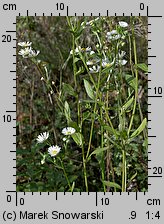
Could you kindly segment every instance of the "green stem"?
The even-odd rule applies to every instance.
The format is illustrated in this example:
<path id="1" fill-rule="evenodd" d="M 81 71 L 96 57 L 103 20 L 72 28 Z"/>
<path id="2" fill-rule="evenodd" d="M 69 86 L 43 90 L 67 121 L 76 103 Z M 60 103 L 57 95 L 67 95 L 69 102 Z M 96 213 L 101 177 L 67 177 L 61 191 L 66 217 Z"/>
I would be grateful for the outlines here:
<path id="1" fill-rule="evenodd" d="M 124 149 L 122 151 L 122 192 L 126 192 L 126 174 L 127 176 L 126 171 L 126 153 Z"/>
<path id="2" fill-rule="evenodd" d="M 98 77 L 98 83 L 96 89 L 96 94 L 94 107 L 93 112 L 92 121 L 91 125 L 90 134 L 88 148 L 86 158 L 88 158 L 90 151 L 92 138 L 93 132 L 93 128 L 95 120 L 95 115 L 97 107 L 97 103 L 99 92 L 100 83 L 101 71 L 101 66 L 100 69 Z M 100 63 L 102 64 L 101 61 Z"/>
<path id="3" fill-rule="evenodd" d="M 65 169 L 63 161 L 59 158 L 58 158 L 61 164 L 62 169 L 65 177 L 67 181 L 68 186 L 69 186 L 71 192 L 72 187 L 71 189 L 71 185 L 66 172 Z"/>
<path id="4" fill-rule="evenodd" d="M 133 108 L 132 114 L 128 130 L 128 136 L 129 136 L 133 123 L 135 113 L 136 109 L 136 107 L 138 96 L 138 71 L 136 67 L 136 65 L 134 69 L 135 73 L 136 84 L 135 87 L 135 96 Z M 132 40 L 133 44 L 134 56 L 135 66 L 137 63 L 137 57 L 136 42 L 134 33 L 134 29 L 133 20 L 132 23 Z"/>
<path id="5" fill-rule="evenodd" d="M 104 156 L 104 152 L 102 152 L 101 165 L 101 173 L 103 185 L 104 192 L 106 192 L 106 187 L 104 183 L 105 177 L 105 165 Z M 102 125 L 101 127 L 101 148 L 103 148 L 104 144 L 104 129 Z M 101 106 L 100 108 L 100 118 L 102 122 L 103 120 L 103 110 Z M 102 100 L 102 93 L 101 95 L 101 102 Z"/>
<path id="6" fill-rule="evenodd" d="M 86 166 L 86 162 L 84 148 L 83 143 L 82 145 L 82 152 L 83 164 L 84 174 L 84 178 L 86 190 L 87 193 L 88 191 L 88 184 L 87 175 Z"/>

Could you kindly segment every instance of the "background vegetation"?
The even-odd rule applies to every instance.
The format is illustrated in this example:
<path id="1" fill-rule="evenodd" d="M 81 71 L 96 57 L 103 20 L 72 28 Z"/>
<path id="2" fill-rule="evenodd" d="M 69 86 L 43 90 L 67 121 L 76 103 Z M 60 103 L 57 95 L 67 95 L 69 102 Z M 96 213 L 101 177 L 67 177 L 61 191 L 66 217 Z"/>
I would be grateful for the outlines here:
<path id="1" fill-rule="evenodd" d="M 82 24 L 95 19 L 95 17 L 17 17 L 17 42 L 28 41 L 32 42 L 33 48 L 40 51 L 35 63 L 27 58 L 17 57 L 17 191 L 122 191 L 147 191 L 147 129 L 137 130 L 147 116 L 147 17 L 105 17 L 95 22 L 93 26 L 87 26 L 83 29 Z M 86 63 L 87 57 L 85 52 L 78 56 L 69 52 L 79 46 L 83 48 L 91 47 L 96 52 L 97 56 L 102 61 L 102 51 L 112 58 L 110 51 L 113 52 L 115 48 L 115 43 L 106 40 L 107 32 L 117 28 L 119 21 L 125 21 L 129 24 L 124 46 L 122 48 L 126 53 L 125 57 L 127 61 L 126 65 L 112 67 L 103 73 L 99 86 L 94 87 L 90 74 L 93 78 L 94 82 L 98 82 L 98 75 L 89 73 L 89 67 Z M 62 159 L 71 188 L 62 169 L 57 168 L 48 156 L 43 160 L 48 148 L 46 144 L 36 145 L 36 139 L 39 134 L 46 131 L 50 132 L 52 144 L 61 146 L 62 150 L 57 156 Z M 71 125 L 82 137 L 82 147 L 75 138 L 70 138 L 66 148 L 61 132 L 63 128 Z M 102 104 L 95 102 L 88 94 L 84 80 L 88 81 L 96 97 Z M 97 30 L 104 49 L 97 46 L 98 42 L 96 34 Z M 91 129 L 93 123 L 91 144 L 89 145 Z M 87 157 L 88 147 L 91 155 Z M 129 140 L 133 133 L 135 138 Z M 45 67 L 48 71 L 45 77 Z M 123 181 L 123 171 L 126 176 Z M 17 53 L 21 50 L 18 45 Z M 132 127 L 129 127 L 132 118 Z M 68 105 L 66 113 L 66 101 Z M 112 121 L 113 131 L 110 125 Z M 112 134 L 114 129 L 116 135 Z M 137 135 L 134 130 L 139 131 Z"/>

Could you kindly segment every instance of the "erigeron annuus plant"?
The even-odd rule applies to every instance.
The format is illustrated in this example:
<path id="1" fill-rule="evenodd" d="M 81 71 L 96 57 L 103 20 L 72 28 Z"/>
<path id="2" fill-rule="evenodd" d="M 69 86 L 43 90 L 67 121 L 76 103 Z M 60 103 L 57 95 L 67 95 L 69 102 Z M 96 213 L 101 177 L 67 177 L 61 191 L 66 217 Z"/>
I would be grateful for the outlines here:
<path id="1" fill-rule="evenodd" d="M 46 148 L 46 152 L 39 151 L 41 158 L 41 163 L 43 167 L 46 162 L 51 162 L 56 169 L 62 170 L 67 184 L 67 190 L 73 191 L 76 186 L 76 181 L 70 182 L 66 167 L 67 161 L 69 154 L 69 150 L 75 150 L 71 146 L 71 142 L 75 143 L 81 157 L 82 164 L 81 171 L 86 192 L 90 190 L 91 181 L 89 175 L 92 163 L 96 158 L 97 164 L 100 169 L 100 178 L 104 192 L 113 190 L 116 191 L 127 191 L 130 182 L 138 175 L 135 171 L 132 176 L 128 176 L 128 169 L 132 166 L 128 162 L 129 151 L 128 146 L 145 130 L 146 124 L 146 119 L 142 115 L 140 104 L 138 100 L 138 66 L 134 28 L 134 19 L 132 18 L 128 23 L 124 21 L 119 21 L 113 25 L 109 25 L 105 17 L 98 17 L 89 21 L 84 20 L 83 22 L 77 17 L 68 17 L 66 18 L 72 37 L 72 47 L 68 53 L 68 57 L 69 63 L 72 63 L 73 77 L 73 81 L 71 84 L 67 83 L 62 83 L 60 90 L 56 89 L 56 93 L 54 95 L 54 81 L 51 81 L 48 68 L 43 62 L 37 59 L 40 52 L 32 49 L 32 42 L 23 42 L 18 45 L 23 48 L 17 53 L 24 58 L 31 60 L 35 65 L 39 72 L 41 81 L 45 84 L 49 98 L 52 103 L 52 109 L 57 106 L 64 116 L 67 127 L 61 127 L 59 136 L 53 130 L 53 137 L 50 141 L 50 130 L 39 135 L 36 140 L 40 150 L 44 145 Z M 89 32 L 91 40 L 94 40 L 91 45 L 85 45 L 81 37 L 84 32 Z M 140 116 L 140 124 L 137 128 L 134 124 L 135 114 L 138 109 Z M 69 98 L 65 97 L 65 92 L 74 99 L 74 106 L 70 105 Z M 131 75 L 125 73 L 125 68 L 128 64 L 131 69 Z M 147 134 L 143 134 L 143 140 L 147 138 Z M 56 143 L 59 137 L 60 146 Z M 132 61 L 132 53 L 134 56 L 134 64 Z M 127 88 L 124 87 L 125 80 L 127 84 Z M 121 181 L 117 178 L 121 176 Z"/>

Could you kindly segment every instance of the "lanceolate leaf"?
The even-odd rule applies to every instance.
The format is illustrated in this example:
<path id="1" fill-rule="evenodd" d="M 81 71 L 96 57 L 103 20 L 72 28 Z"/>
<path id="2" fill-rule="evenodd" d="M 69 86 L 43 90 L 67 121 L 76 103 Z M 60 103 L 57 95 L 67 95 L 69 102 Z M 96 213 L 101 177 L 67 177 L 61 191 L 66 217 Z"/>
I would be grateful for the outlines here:
<path id="1" fill-rule="evenodd" d="M 140 64 L 136 64 L 136 66 L 145 72 L 148 73 L 148 66 L 146 64 L 142 63 Z"/>
<path id="2" fill-rule="evenodd" d="M 77 145 L 81 146 L 82 145 L 83 137 L 80 133 L 75 133 L 71 135 L 71 136 Z"/>
<path id="3" fill-rule="evenodd" d="M 84 83 L 85 89 L 87 93 L 87 94 L 90 98 L 94 100 L 95 99 L 93 90 L 90 84 L 87 80 L 84 79 Z"/>
<path id="4" fill-rule="evenodd" d="M 71 120 L 70 113 L 70 109 L 69 105 L 67 101 L 65 101 L 64 109 L 65 117 L 66 117 L 68 124 Z"/>
<path id="5" fill-rule="evenodd" d="M 104 147 L 102 148 L 98 148 L 93 151 L 90 155 L 89 157 L 90 157 L 94 154 L 96 154 L 96 155 L 110 148 L 108 147 Z"/>
<path id="6" fill-rule="evenodd" d="M 103 181 L 104 184 L 109 187 L 113 187 L 119 189 L 121 189 L 121 186 L 118 184 L 113 182 L 107 181 Z"/>
<path id="7" fill-rule="evenodd" d="M 64 83 L 63 85 L 63 89 L 64 93 L 74 96 L 76 96 L 76 92 L 74 90 L 71 85 Z"/>
<path id="8" fill-rule="evenodd" d="M 140 126 L 134 131 L 130 137 L 130 139 L 134 138 L 140 134 L 144 129 L 145 128 L 147 123 L 147 119 L 145 118 L 142 122 Z"/>
<path id="9" fill-rule="evenodd" d="M 126 80 L 129 85 L 134 89 L 135 89 L 136 85 L 136 78 L 131 75 L 127 74 L 126 73 L 125 78 Z"/>
<path id="10" fill-rule="evenodd" d="M 129 100 L 128 99 L 128 103 L 127 101 L 123 106 L 122 105 L 121 112 L 127 111 L 126 110 L 130 107 L 134 100 L 134 96 Z"/>

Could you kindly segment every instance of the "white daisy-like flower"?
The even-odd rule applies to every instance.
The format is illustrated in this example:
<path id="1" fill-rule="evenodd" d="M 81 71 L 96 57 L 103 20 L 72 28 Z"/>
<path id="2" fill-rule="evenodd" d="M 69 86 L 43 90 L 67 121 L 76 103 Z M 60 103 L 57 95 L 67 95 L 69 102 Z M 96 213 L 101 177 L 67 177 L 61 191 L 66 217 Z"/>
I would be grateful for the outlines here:
<path id="1" fill-rule="evenodd" d="M 62 148 L 56 145 L 57 146 L 53 146 L 55 145 L 51 146 L 48 148 L 48 152 L 52 158 L 53 157 L 56 156 L 60 151 L 61 149 Z"/>
<path id="2" fill-rule="evenodd" d="M 62 130 L 62 134 L 67 135 L 71 135 L 75 133 L 77 131 L 73 128 L 71 127 L 67 127 Z"/>
<path id="3" fill-rule="evenodd" d="M 19 42 L 18 45 L 22 47 L 30 47 L 32 43 L 33 42 L 26 41 L 28 42 Z"/>
<path id="4" fill-rule="evenodd" d="M 128 23 L 124 22 L 125 21 L 121 21 L 120 20 L 119 25 L 124 28 L 128 27 Z"/>
<path id="5" fill-rule="evenodd" d="M 20 55 L 24 58 L 35 57 L 41 52 L 39 51 L 35 51 L 30 48 L 32 47 L 27 47 L 25 48 L 20 50 L 18 53 Z"/>
<path id="6" fill-rule="evenodd" d="M 45 133 L 42 133 L 39 135 L 38 136 L 36 140 L 37 140 L 37 143 L 42 143 L 46 140 L 48 139 L 49 135 L 49 133 L 47 132 L 43 132 Z"/>
<path id="7" fill-rule="evenodd" d="M 97 18 L 86 23 L 86 25 L 89 25 L 87 26 L 91 25 L 92 26 L 94 22 L 95 22 L 101 18 L 99 17 L 97 17 Z"/>
<path id="8" fill-rule="evenodd" d="M 98 58 L 95 58 L 91 59 L 91 60 L 86 62 L 87 65 L 92 65 L 96 64 L 100 62 L 100 59 Z"/>
<path id="9" fill-rule="evenodd" d="M 74 49 L 75 54 L 77 54 L 82 50 L 80 45 L 79 47 L 78 45 L 78 47 L 76 47 L 75 51 Z M 71 50 L 70 52 L 71 56 L 73 54 L 73 50 Z"/>
<path id="10" fill-rule="evenodd" d="M 121 51 L 118 55 L 121 60 L 126 54 L 126 52 L 125 51 Z"/>
<path id="11" fill-rule="evenodd" d="M 28 58 L 30 54 L 31 50 L 31 47 L 27 47 L 25 48 L 20 50 L 18 53 L 20 55 L 24 58 Z"/>
<path id="12" fill-rule="evenodd" d="M 102 59 L 102 66 L 103 68 L 112 66 L 114 63 L 114 61 L 113 61 L 110 63 L 108 58 L 104 58 L 106 59 Z"/>
<path id="13" fill-rule="evenodd" d="M 30 55 L 30 57 L 36 57 L 40 52 L 38 49 L 37 51 L 31 50 Z"/>
<path id="14" fill-rule="evenodd" d="M 65 138 L 64 136 L 63 141 L 66 142 L 67 140 L 66 136 Z"/>
<path id="15" fill-rule="evenodd" d="M 86 47 L 88 48 L 81 48 L 82 53 L 83 52 L 86 52 L 87 53 L 91 51 L 91 47 Z"/>
<path id="16" fill-rule="evenodd" d="M 93 65 L 94 64 L 93 61 L 87 61 L 86 64 L 89 65 Z"/>
<path id="17" fill-rule="evenodd" d="M 127 60 L 123 59 L 124 60 L 119 60 L 119 64 L 124 65 L 127 63 Z"/>
<path id="18" fill-rule="evenodd" d="M 95 52 L 93 51 L 91 51 L 90 54 L 91 55 L 95 54 Z"/>
<path id="19" fill-rule="evenodd" d="M 109 41 L 112 40 L 117 40 L 122 36 L 116 31 L 118 30 L 112 30 L 111 32 L 107 32 L 107 35 L 106 36 Z"/>
<path id="20" fill-rule="evenodd" d="M 91 74 L 92 73 L 98 73 L 100 69 L 100 66 L 95 66 L 95 65 L 91 68 L 89 68 Z"/>

